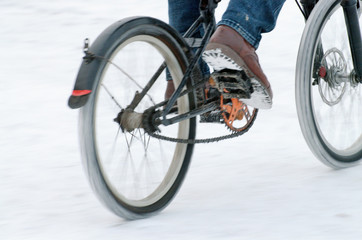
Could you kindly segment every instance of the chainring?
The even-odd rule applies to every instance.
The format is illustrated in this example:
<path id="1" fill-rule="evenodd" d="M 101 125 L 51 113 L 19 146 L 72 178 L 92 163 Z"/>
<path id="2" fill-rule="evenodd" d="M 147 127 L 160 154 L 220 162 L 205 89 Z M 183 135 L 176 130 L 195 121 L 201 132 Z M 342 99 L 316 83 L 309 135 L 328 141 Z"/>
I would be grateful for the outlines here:
<path id="1" fill-rule="evenodd" d="M 255 113 L 256 109 L 251 114 L 247 105 L 238 99 L 236 98 L 232 98 L 231 101 L 224 105 L 224 101 L 223 96 L 221 96 L 220 101 L 220 108 L 222 111 L 222 115 L 225 124 L 228 129 L 234 132 L 240 132 L 245 130 L 249 123 L 252 119 Z"/>

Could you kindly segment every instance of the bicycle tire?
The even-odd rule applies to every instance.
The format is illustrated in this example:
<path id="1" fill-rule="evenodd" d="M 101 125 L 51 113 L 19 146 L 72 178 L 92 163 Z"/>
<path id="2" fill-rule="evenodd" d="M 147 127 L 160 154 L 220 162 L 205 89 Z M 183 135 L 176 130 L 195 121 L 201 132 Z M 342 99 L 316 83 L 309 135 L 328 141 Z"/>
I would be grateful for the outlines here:
<path id="1" fill-rule="evenodd" d="M 333 76 L 328 74 L 326 78 L 320 69 L 326 69 L 330 72 L 334 71 L 340 73 L 350 71 L 353 66 L 348 43 L 348 39 L 342 10 L 339 1 L 321 0 L 315 7 L 307 21 L 306 26 L 301 39 L 296 66 L 296 104 L 299 122 L 304 137 L 309 147 L 314 154 L 321 162 L 330 167 L 336 169 L 344 168 L 354 166 L 360 162 L 362 158 L 362 130 L 360 120 L 354 115 L 358 114 L 357 107 L 361 102 L 353 98 L 354 91 L 361 93 L 361 84 L 357 85 L 353 85 L 351 81 L 346 80 L 336 83 L 332 83 Z M 342 28 L 334 24 L 342 24 Z M 348 102 L 351 107 L 346 107 Z M 329 80 L 322 80 L 329 77 Z M 348 120 L 349 116 L 353 121 Z"/>
<path id="2" fill-rule="evenodd" d="M 116 215 L 126 219 L 137 219 L 151 216 L 159 212 L 169 204 L 179 189 L 184 179 L 191 160 L 194 144 L 165 143 L 147 136 L 140 128 L 130 133 L 126 131 L 122 132 L 113 119 L 119 111 L 129 104 L 134 95 L 133 89 L 143 90 L 130 79 L 137 81 L 150 80 L 142 75 L 148 74 L 147 69 L 157 65 L 155 61 L 166 62 L 176 86 L 179 84 L 191 58 L 192 53 L 187 45 L 174 29 L 157 19 L 146 17 L 137 17 L 123 20 L 112 25 L 103 32 L 90 47 L 89 51 L 102 58 L 97 61 L 102 61 L 94 71 L 96 75 L 92 94 L 87 103 L 80 111 L 80 143 L 84 168 L 92 189 L 103 204 Z M 136 109 L 141 112 L 152 105 L 157 98 L 161 102 L 166 83 L 162 74 Z M 196 119 L 192 118 L 181 122 L 171 130 L 177 133 L 177 137 L 194 139 L 196 131 Z M 191 93 L 177 100 L 178 112 L 183 113 L 195 107 L 195 93 Z M 110 148 L 108 134 L 114 141 Z M 106 97 L 110 102 L 110 108 L 106 103 Z M 124 73 L 125 69 L 130 69 L 128 73 Z M 123 68 L 117 64 L 125 64 Z M 189 81 L 186 88 L 191 86 Z M 164 131 L 169 131 L 167 126 Z"/>

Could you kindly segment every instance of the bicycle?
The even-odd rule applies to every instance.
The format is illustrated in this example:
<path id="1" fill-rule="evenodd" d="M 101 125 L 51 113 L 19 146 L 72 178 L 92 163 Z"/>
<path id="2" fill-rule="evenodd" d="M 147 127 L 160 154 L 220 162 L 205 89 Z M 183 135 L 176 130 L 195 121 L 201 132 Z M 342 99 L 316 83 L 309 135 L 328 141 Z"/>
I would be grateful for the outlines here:
<path id="1" fill-rule="evenodd" d="M 147 217 L 159 212 L 169 204 L 182 184 L 191 160 L 195 143 L 206 143 L 241 136 L 251 128 L 257 116 L 258 110 L 244 104 L 239 98 L 250 98 L 250 83 L 243 72 L 213 72 L 211 78 L 203 76 L 198 66 L 199 59 L 216 26 L 214 12 L 220 0 L 200 0 L 200 16 L 182 37 L 166 23 L 150 17 L 131 17 L 115 23 L 102 32 L 89 48 L 89 39 L 85 39 L 83 60 L 68 105 L 72 108 L 80 108 L 80 138 L 83 163 L 92 188 L 103 204 L 115 214 L 126 219 L 135 219 Z M 328 1 L 302 0 L 296 2 L 306 20 L 306 26 L 302 37 L 297 61 L 296 80 L 296 99 L 298 116 L 303 134 L 313 153 L 325 164 L 334 168 L 345 168 L 359 163 L 362 157 L 362 130 L 358 121 L 358 94 L 361 95 L 362 57 L 361 37 L 359 24 L 360 2 L 355 0 Z M 201 139 L 196 138 L 196 118 L 201 122 L 221 123 L 231 130 L 231 134 Z M 177 88 L 171 98 L 165 101 L 162 94 L 165 89 L 165 72 L 167 67 Z M 331 21 L 341 22 L 343 18 L 342 45 L 329 41 L 336 38 L 336 30 Z M 192 36 L 202 25 L 205 31 L 201 39 Z M 347 124 L 352 127 L 348 133 L 337 131 Z M 333 114 L 343 112 L 351 117 L 340 114 L 333 118 Z M 335 132 L 344 138 L 338 142 Z M 348 104 L 354 111 L 345 110 Z M 328 34 L 333 26 L 332 37 Z M 344 45 L 346 39 L 351 47 Z"/>

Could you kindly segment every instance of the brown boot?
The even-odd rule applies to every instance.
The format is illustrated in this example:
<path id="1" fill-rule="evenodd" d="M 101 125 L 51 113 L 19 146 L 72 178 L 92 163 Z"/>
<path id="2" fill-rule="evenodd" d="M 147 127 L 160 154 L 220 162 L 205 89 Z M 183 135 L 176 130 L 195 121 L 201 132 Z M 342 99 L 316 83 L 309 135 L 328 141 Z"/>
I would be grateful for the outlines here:
<path id="1" fill-rule="evenodd" d="M 254 91 L 251 95 L 251 99 L 240 99 L 246 104 L 253 107 L 263 109 L 269 109 L 272 105 L 272 98 L 273 96 L 270 84 L 262 70 L 258 60 L 258 57 L 255 52 L 255 48 L 250 44 L 238 33 L 234 29 L 223 25 L 218 27 L 214 34 L 212 36 L 202 56 L 205 62 L 206 62 L 213 67 L 216 72 L 224 69 L 239 70 L 244 70 L 247 75 L 250 79 Z"/>

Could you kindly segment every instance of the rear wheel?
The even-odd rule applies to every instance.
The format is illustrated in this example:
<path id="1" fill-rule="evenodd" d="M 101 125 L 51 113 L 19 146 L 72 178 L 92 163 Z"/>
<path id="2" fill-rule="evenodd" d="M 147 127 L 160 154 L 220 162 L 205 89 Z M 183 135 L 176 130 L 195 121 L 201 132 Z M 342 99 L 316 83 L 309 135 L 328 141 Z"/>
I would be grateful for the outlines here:
<path id="1" fill-rule="evenodd" d="M 166 87 L 165 71 L 163 71 L 143 98 L 128 117 L 123 117 L 123 122 L 129 122 L 133 127 L 126 126 L 117 119 L 131 102 L 137 92 L 141 92 L 163 63 L 167 65 L 176 86 L 180 83 L 188 63 L 188 58 L 183 49 L 182 42 L 167 25 L 157 20 L 149 18 L 140 18 L 120 24 L 119 28 L 111 34 L 109 38 L 99 37 L 103 42 L 93 44 L 97 46 L 108 46 L 103 59 L 104 63 L 99 69 L 93 93 L 87 104 L 81 109 L 80 118 L 80 134 L 83 160 L 87 175 L 94 190 L 100 200 L 113 212 L 122 217 L 130 219 L 142 218 L 156 213 L 163 209 L 171 200 L 179 189 L 187 171 L 192 155 L 193 145 L 189 144 L 167 142 L 150 137 L 141 126 L 144 111 L 162 101 Z M 189 119 L 166 127 L 158 126 L 163 135 L 185 139 L 195 139 L 195 119 Z M 173 114 L 179 114 L 187 112 L 194 107 L 195 95 L 191 93 L 178 99 L 177 104 L 178 112 Z M 108 34 L 106 29 L 103 35 Z"/>
<path id="2" fill-rule="evenodd" d="M 327 165 L 334 168 L 343 168 L 353 166 L 362 160 L 362 126 L 361 122 L 362 116 L 362 87 L 355 77 L 347 32 L 342 8 L 339 1 L 322 0 L 317 4 L 308 20 L 302 39 L 298 55 L 296 75 L 296 101 L 299 120 L 303 134 L 310 148 L 317 158 Z"/>

